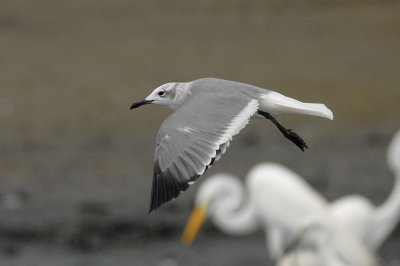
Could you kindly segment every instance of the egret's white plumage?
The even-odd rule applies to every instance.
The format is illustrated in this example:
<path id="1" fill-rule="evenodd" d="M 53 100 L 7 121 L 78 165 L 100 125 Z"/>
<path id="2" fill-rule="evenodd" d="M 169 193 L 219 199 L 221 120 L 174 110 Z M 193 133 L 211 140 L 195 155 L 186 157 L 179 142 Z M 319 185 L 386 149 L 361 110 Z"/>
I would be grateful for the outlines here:
<path id="1" fill-rule="evenodd" d="M 381 206 L 374 206 L 372 202 L 365 198 L 359 195 L 352 195 L 346 196 L 334 201 L 330 206 L 330 210 L 334 216 L 350 229 L 350 230 L 371 252 L 375 253 L 390 234 L 398 223 L 400 216 L 400 131 L 394 135 L 387 152 L 387 162 L 389 167 L 395 176 L 394 185 L 392 190 L 386 201 Z M 323 259 L 325 262 L 328 255 L 333 259 L 340 260 L 331 250 L 332 245 L 321 245 L 314 250 L 304 250 L 301 243 L 297 248 L 280 259 L 278 266 L 311 265 L 319 265 L 317 261 Z M 317 237 L 312 238 L 308 236 L 308 242 L 313 241 L 318 245 L 319 241 Z M 336 265 L 343 265 L 338 263 Z"/>
<path id="2" fill-rule="evenodd" d="M 215 225 L 227 234 L 239 236 L 248 234 L 256 231 L 259 227 L 259 222 L 257 216 L 257 211 L 252 201 L 248 198 L 248 194 L 243 188 L 242 183 L 232 175 L 221 173 L 208 179 L 202 184 L 196 196 L 196 204 L 199 206 L 206 205 L 208 210 L 208 215 Z"/>
<path id="3" fill-rule="evenodd" d="M 310 219 L 306 219 L 302 222 L 300 224 L 301 231 L 299 233 L 299 237 L 296 241 L 294 248 L 291 253 L 287 254 L 279 259 L 275 266 L 356 266 L 346 261 L 346 258 L 343 258 L 337 250 L 335 243 L 336 234 L 329 226 L 327 226 L 316 217 L 310 217 Z"/>
<path id="4" fill-rule="evenodd" d="M 196 206 L 202 206 L 202 214 L 206 214 L 215 223 L 217 227 L 229 234 L 246 234 L 254 231 L 258 228 L 264 230 L 266 234 L 268 253 L 273 260 L 278 259 L 296 235 L 302 222 L 310 217 L 314 217 L 335 233 L 334 248 L 346 262 L 355 265 L 375 265 L 374 258 L 364 247 L 344 226 L 331 215 L 328 205 L 324 198 L 295 173 L 287 168 L 273 163 L 265 163 L 254 167 L 249 173 L 246 180 L 246 192 L 238 180 L 225 174 L 213 176 L 206 180 L 200 188 L 196 198 Z M 197 223 L 195 228 L 190 225 L 199 219 L 195 214 L 189 221 L 183 237 L 184 243 L 191 243 L 201 223 Z"/>
<path id="5" fill-rule="evenodd" d="M 189 82 L 174 82 L 161 85 L 143 100 L 133 103 L 131 109 L 136 108 L 142 105 L 152 103 L 166 106 L 175 111 L 162 123 L 159 130 L 156 143 L 153 180 L 150 207 L 150 211 L 155 210 L 166 202 L 176 197 L 189 186 L 189 182 L 193 182 L 205 172 L 207 168 L 220 158 L 228 146 L 229 141 L 253 118 L 266 118 L 272 121 L 286 138 L 290 140 L 302 150 L 307 147 L 304 141 L 295 133 L 279 124 L 273 115 L 288 114 L 300 114 L 324 117 L 333 120 L 333 113 L 324 104 L 303 103 L 270 90 L 243 83 L 213 78 L 204 78 Z"/>

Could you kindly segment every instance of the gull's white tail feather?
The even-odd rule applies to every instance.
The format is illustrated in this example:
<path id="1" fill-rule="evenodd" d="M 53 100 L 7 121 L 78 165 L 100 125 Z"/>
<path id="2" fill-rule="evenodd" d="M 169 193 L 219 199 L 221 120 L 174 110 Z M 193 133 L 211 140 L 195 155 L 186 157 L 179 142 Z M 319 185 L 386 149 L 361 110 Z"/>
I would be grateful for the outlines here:
<path id="1" fill-rule="evenodd" d="M 270 92 L 261 96 L 262 100 L 260 102 L 260 110 L 266 112 L 276 115 L 283 114 L 302 114 L 307 115 L 318 116 L 327 118 L 331 120 L 333 119 L 333 115 L 332 111 L 323 104 L 319 103 L 304 103 L 294 99 L 285 96 L 276 92 Z"/>

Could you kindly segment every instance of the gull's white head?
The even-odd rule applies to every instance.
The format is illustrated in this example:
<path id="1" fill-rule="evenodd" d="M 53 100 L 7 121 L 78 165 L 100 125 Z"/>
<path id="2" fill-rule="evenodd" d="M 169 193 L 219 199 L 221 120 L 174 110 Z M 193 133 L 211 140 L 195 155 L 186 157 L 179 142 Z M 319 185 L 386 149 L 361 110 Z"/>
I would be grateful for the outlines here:
<path id="1" fill-rule="evenodd" d="M 171 83 L 164 84 L 158 87 L 148 96 L 144 100 L 138 101 L 132 104 L 130 109 L 133 109 L 143 105 L 152 103 L 161 105 L 166 106 L 174 110 L 176 110 L 179 106 L 183 104 L 187 96 L 187 90 L 186 83 L 171 82 Z"/>

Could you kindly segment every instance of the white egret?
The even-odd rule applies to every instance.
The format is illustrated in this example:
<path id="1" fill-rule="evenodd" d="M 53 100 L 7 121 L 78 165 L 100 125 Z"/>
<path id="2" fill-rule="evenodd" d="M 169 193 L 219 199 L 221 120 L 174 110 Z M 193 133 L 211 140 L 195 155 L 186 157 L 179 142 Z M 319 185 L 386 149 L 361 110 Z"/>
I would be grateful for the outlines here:
<path id="1" fill-rule="evenodd" d="M 351 233 L 330 214 L 328 204 L 322 196 L 312 188 L 297 174 L 285 167 L 274 163 L 265 163 L 252 168 L 246 179 L 247 192 L 238 180 L 232 176 L 224 174 L 215 175 L 204 182 L 200 188 L 195 201 L 196 205 L 185 231 L 182 239 L 184 243 L 190 244 L 193 240 L 206 216 L 210 218 L 218 228 L 229 234 L 240 235 L 255 231 L 260 228 L 266 232 L 267 246 L 270 257 L 274 260 L 279 258 L 298 231 L 299 223 L 308 217 L 317 216 L 323 223 L 334 231 L 336 236 L 335 246 L 342 257 L 352 265 L 375 265 L 374 259 L 359 241 L 352 237 Z"/>

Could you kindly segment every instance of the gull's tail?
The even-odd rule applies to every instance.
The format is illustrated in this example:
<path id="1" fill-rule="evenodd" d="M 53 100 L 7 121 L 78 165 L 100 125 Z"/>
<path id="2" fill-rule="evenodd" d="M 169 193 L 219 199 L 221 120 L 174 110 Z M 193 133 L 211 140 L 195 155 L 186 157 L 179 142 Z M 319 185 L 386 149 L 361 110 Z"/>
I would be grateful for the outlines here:
<path id="1" fill-rule="evenodd" d="M 302 114 L 307 115 L 318 116 L 327 118 L 331 120 L 333 119 L 333 115 L 332 111 L 323 104 L 319 103 L 304 103 L 294 99 L 285 96 L 276 92 L 272 91 L 268 93 L 261 96 L 260 106 L 260 110 L 266 112 L 276 115 L 283 114 Z"/>

